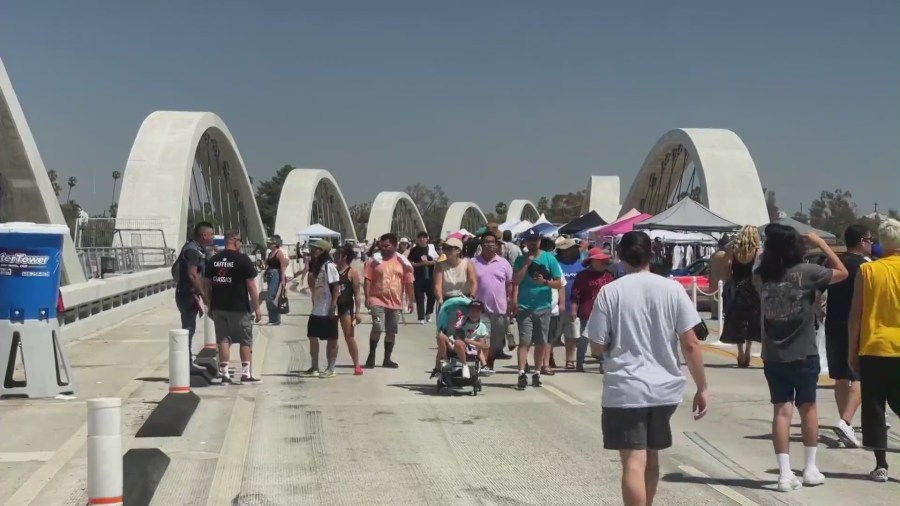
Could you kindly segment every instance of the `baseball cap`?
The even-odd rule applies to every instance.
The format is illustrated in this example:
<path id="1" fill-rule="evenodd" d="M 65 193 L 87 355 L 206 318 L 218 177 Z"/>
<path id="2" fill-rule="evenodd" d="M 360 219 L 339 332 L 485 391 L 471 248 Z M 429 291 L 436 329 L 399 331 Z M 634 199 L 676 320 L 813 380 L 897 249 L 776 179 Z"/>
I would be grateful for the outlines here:
<path id="1" fill-rule="evenodd" d="M 472 300 L 469 304 L 469 308 L 477 308 L 482 309 L 484 306 L 483 302 L 478 300 Z"/>
<path id="2" fill-rule="evenodd" d="M 573 247 L 577 245 L 574 239 L 563 237 L 558 237 L 555 242 L 556 249 L 561 250 L 566 250 Z"/>
<path id="3" fill-rule="evenodd" d="M 445 241 L 444 242 L 443 246 L 445 247 L 449 247 L 456 248 L 462 250 L 463 248 L 463 244 L 461 240 L 457 238 L 450 238 Z"/>
<path id="4" fill-rule="evenodd" d="M 520 238 L 526 241 L 539 241 L 542 237 L 540 233 L 533 229 L 529 229 L 520 235 Z"/>
<path id="5" fill-rule="evenodd" d="M 408 238 L 404 237 L 400 239 L 399 243 L 404 243 L 409 244 L 410 242 L 410 240 Z"/>
<path id="6" fill-rule="evenodd" d="M 313 243 L 312 247 L 319 249 L 326 253 L 330 252 L 332 245 L 330 241 L 323 239 L 321 239 Z"/>

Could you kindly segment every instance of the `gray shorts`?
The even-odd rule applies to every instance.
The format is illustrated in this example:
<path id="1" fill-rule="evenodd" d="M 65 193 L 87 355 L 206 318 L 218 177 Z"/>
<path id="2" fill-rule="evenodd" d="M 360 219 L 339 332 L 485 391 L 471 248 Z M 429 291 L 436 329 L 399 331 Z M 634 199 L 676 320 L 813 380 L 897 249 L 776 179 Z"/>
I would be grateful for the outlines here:
<path id="1" fill-rule="evenodd" d="M 520 309 L 516 317 L 519 333 L 519 346 L 544 346 L 548 344 L 548 340 L 551 315 L 551 308 L 539 309 L 541 310 Z"/>
<path id="2" fill-rule="evenodd" d="M 240 312 L 216 310 L 212 312 L 212 320 L 214 324 L 216 339 L 219 344 L 230 344 L 237 343 L 242 345 L 251 346 L 253 342 L 252 331 L 252 324 L 251 315 L 246 312 Z"/>
<path id="3" fill-rule="evenodd" d="M 393 335 L 398 334 L 398 327 L 401 313 L 401 309 L 391 309 L 380 306 L 373 306 L 370 311 L 372 319 L 373 330 L 377 332 L 382 332 Z"/>
<path id="4" fill-rule="evenodd" d="M 487 328 L 490 338 L 491 350 L 502 350 L 505 340 L 509 327 L 509 322 L 506 314 L 491 313 L 486 311 L 482 313 L 481 321 Z"/>
<path id="5" fill-rule="evenodd" d="M 579 335 L 576 328 L 576 321 L 572 321 L 570 313 L 560 313 L 555 334 L 551 336 L 553 342 L 560 341 L 567 341 L 576 339 Z"/>

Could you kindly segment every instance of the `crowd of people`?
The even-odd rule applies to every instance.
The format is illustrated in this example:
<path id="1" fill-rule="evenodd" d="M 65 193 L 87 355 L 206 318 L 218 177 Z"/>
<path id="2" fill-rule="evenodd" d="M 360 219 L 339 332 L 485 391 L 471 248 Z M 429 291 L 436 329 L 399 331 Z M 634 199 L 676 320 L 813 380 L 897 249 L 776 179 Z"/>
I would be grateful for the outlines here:
<path id="1" fill-rule="evenodd" d="M 658 248 L 644 232 L 630 232 L 619 238 L 614 257 L 609 244 L 598 247 L 566 237 L 550 239 L 530 230 L 521 235 L 519 245 L 492 223 L 480 236 L 466 238 L 450 237 L 434 245 L 423 231 L 414 242 L 388 233 L 367 250 L 361 276 L 352 264 L 364 254 L 355 245 L 345 245 L 335 252 L 332 242 L 322 239 L 309 245 L 310 259 L 303 271 L 313 304 L 307 327 L 311 364 L 306 376 L 332 378 L 338 354 L 339 326 L 344 335 L 356 376 L 375 366 L 379 344 L 383 343 L 382 368 L 399 368 L 392 356 L 402 318 L 415 310 L 420 324 L 429 323 L 443 302 L 465 296 L 472 309 L 459 319 L 456 329 L 436 329 L 435 375 L 458 343 L 477 346 L 481 373 L 489 376 L 499 360 L 515 359 L 518 390 L 541 386 L 557 367 L 553 348 L 564 347 L 564 369 L 583 372 L 588 353 L 599 359 L 603 380 L 602 420 L 604 447 L 620 451 L 623 465 L 623 496 L 627 505 L 652 502 L 658 479 L 658 451 L 672 446 L 670 419 L 682 399 L 686 381 L 680 366 L 683 358 L 698 390 L 692 402 L 695 419 L 705 415 L 709 402 L 698 333 L 705 328 L 695 306 L 681 285 L 651 271 Z M 900 413 L 900 221 L 886 220 L 878 231 L 885 256 L 872 261 L 873 232 L 855 224 L 844 232 L 848 252 L 840 257 L 816 233 L 801 234 L 789 226 L 770 224 L 764 229 L 764 243 L 756 227 L 746 226 L 733 238 L 724 238 L 711 260 L 711 275 L 725 281 L 725 316 L 720 341 L 737 345 L 737 367 L 749 367 L 753 342 L 761 342 L 763 369 L 773 407 L 773 444 L 779 471 L 777 489 L 785 492 L 826 481 L 816 464 L 818 429 L 816 398 L 821 353 L 826 353 L 840 417 L 834 429 L 845 446 L 860 447 L 851 422 L 861 408 L 863 445 L 874 451 L 875 467 L 869 478 L 880 483 L 888 480 L 886 407 Z M 261 322 L 255 266 L 240 250 L 240 235 L 233 231 L 225 234 L 225 250 L 207 260 L 202 252 L 213 230 L 202 223 L 178 257 L 176 303 L 192 337 L 198 312 L 209 307 L 219 344 L 222 377 L 228 381 L 228 349 L 233 342 L 241 344 L 242 382 L 256 382 L 251 373 L 252 321 Z M 280 324 L 279 294 L 283 293 L 288 261 L 274 240 L 263 264 L 270 326 Z M 801 478 L 791 471 L 788 447 L 791 418 L 796 405 L 801 417 L 805 462 Z M 371 316 L 368 356 L 361 365 L 354 332 L 364 308 Z M 826 350 L 818 349 L 816 331 L 825 315 Z M 319 341 L 326 341 L 326 367 L 319 368 Z M 808 247 L 819 251 L 825 265 L 809 260 Z"/>

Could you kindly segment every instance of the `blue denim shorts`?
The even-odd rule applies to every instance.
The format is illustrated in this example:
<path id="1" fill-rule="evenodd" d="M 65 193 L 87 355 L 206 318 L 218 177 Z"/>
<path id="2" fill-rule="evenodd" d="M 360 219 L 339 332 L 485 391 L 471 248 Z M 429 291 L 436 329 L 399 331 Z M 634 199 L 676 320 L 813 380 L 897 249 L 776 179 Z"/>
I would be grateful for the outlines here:
<path id="1" fill-rule="evenodd" d="M 816 402 L 817 385 L 820 372 L 819 355 L 811 355 L 802 360 L 790 362 L 764 362 L 764 374 L 768 384 L 772 404 L 779 404 L 793 402 L 796 406 Z"/>

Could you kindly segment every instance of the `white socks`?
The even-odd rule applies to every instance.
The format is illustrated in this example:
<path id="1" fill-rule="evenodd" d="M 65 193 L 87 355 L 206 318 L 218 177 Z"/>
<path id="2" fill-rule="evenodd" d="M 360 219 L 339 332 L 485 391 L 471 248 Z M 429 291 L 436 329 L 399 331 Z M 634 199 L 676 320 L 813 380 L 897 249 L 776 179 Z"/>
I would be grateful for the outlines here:
<path id="1" fill-rule="evenodd" d="M 793 472 L 790 466 L 790 455 L 786 453 L 779 453 L 781 454 L 776 454 L 776 458 L 779 470 L 780 476 L 793 476 Z"/>
<path id="2" fill-rule="evenodd" d="M 817 445 L 812 447 L 804 447 L 805 463 L 804 471 L 811 470 L 817 470 L 816 461 Z"/>
<path id="3" fill-rule="evenodd" d="M 242 362 L 242 377 L 250 377 L 250 362 Z"/>

